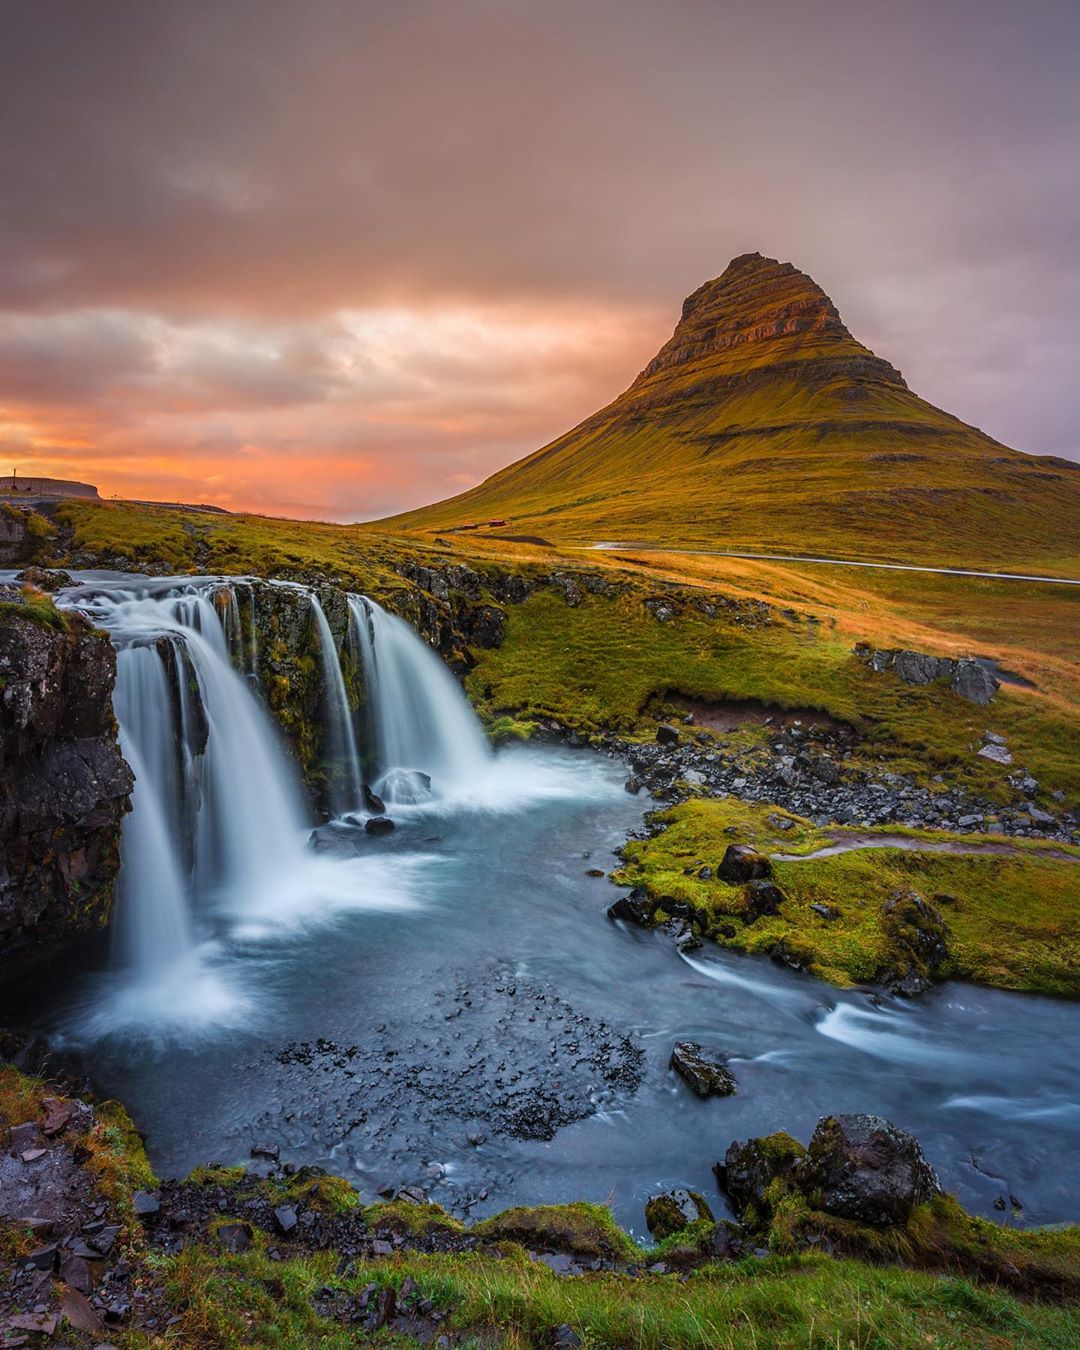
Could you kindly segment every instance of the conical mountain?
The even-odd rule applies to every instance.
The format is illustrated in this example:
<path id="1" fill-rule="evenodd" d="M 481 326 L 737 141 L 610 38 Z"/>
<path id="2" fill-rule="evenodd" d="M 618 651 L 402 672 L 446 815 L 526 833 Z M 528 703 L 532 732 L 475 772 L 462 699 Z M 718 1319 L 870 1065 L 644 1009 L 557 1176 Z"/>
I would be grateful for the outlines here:
<path id="1" fill-rule="evenodd" d="M 620 397 L 551 444 L 502 470 L 469 492 L 383 523 L 404 530 L 447 530 L 476 523 L 490 532 L 583 543 L 614 540 L 738 551 L 816 554 L 859 559 L 1078 573 L 1080 564 L 1080 464 L 1014 451 L 914 395 L 898 371 L 852 337 L 827 293 L 794 266 L 753 253 L 742 256 L 687 298 L 673 336 Z"/>

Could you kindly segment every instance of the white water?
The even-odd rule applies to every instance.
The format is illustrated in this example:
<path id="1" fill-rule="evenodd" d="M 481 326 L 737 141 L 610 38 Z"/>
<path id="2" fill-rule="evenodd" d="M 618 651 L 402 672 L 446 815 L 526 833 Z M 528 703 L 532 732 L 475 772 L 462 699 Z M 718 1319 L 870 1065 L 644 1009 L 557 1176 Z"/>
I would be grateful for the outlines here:
<path id="1" fill-rule="evenodd" d="M 489 776 L 494 759 L 482 729 L 456 680 L 436 654 L 403 619 L 394 616 L 366 597 L 349 596 L 350 642 L 364 672 L 367 724 L 376 769 L 374 787 L 389 803 L 411 805 L 427 796 L 415 774 L 429 775 L 431 794 L 437 798 L 478 792 Z"/>
<path id="2" fill-rule="evenodd" d="M 311 595 L 311 609 L 318 639 L 320 667 L 322 677 L 324 726 L 328 756 L 324 754 L 331 804 L 338 814 L 355 809 L 359 805 L 361 789 L 361 769 L 352 711 L 350 707 L 340 660 L 329 624 L 318 598 Z"/>
<path id="3" fill-rule="evenodd" d="M 213 580 L 155 582 L 126 578 L 87 582 L 62 597 L 62 603 L 82 609 L 110 633 L 118 653 L 115 704 L 123 749 L 136 777 L 131 810 L 123 826 L 121 884 L 114 929 L 114 971 L 82 1020 L 81 1033 L 97 1036 L 132 1027 L 148 1030 L 205 1023 L 220 1027 L 242 1016 L 251 999 L 224 973 L 237 944 L 288 933 L 298 922 L 326 921 L 345 908 L 404 909 L 414 904 L 407 880 L 412 867 L 391 869 L 384 859 L 329 860 L 308 850 L 309 827 L 296 768 L 285 754 L 275 725 L 233 662 L 247 666 L 240 634 L 238 601 L 232 588 Z M 344 683 L 336 660 L 326 663 L 328 688 Z M 351 725 L 349 731 L 358 795 L 358 763 Z M 323 612 L 312 604 L 317 627 Z"/>

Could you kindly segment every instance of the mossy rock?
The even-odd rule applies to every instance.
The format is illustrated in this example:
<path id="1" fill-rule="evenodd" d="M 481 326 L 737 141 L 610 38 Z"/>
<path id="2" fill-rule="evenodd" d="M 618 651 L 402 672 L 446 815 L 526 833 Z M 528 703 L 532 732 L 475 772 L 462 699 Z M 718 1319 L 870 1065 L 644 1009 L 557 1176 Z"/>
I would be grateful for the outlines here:
<path id="1" fill-rule="evenodd" d="M 645 1207 L 645 1219 L 650 1233 L 657 1241 L 662 1242 L 702 1220 L 713 1222 L 713 1214 L 701 1193 L 679 1188 L 649 1197 Z"/>
<path id="2" fill-rule="evenodd" d="M 477 1224 L 473 1230 L 478 1236 L 513 1241 L 530 1248 L 587 1257 L 632 1259 L 639 1252 L 634 1243 L 617 1225 L 606 1207 L 583 1203 L 512 1208 Z"/>

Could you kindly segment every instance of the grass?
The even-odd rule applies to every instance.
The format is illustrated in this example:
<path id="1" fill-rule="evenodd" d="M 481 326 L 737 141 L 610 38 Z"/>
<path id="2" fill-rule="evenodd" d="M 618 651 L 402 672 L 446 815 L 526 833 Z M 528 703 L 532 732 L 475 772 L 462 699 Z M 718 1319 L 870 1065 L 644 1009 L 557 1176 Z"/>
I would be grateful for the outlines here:
<path id="1" fill-rule="evenodd" d="M 624 864 L 613 876 L 624 884 L 645 885 L 651 895 L 686 902 L 708 913 L 710 935 L 727 948 L 754 954 L 769 954 L 781 946 L 815 976 L 840 985 L 878 981 L 901 957 L 882 905 L 896 892 L 915 890 L 941 913 L 947 925 L 948 956 L 937 976 L 966 979 L 996 987 L 1080 997 L 1080 850 L 1070 862 L 1049 855 L 1052 850 L 1025 840 L 1015 856 L 964 856 L 880 847 L 816 859 L 773 863 L 773 876 L 786 897 L 780 914 L 744 924 L 744 888 L 695 875 L 702 866 L 715 868 L 731 842 L 750 843 L 766 852 L 811 853 L 845 831 L 822 832 L 790 813 L 727 799 L 693 799 L 660 814 L 668 827 L 651 840 L 629 842 L 623 850 Z M 795 820 L 795 827 L 784 832 L 770 823 L 769 817 Z M 827 904 L 839 917 L 826 919 L 810 907 Z M 926 839 L 946 839 L 950 836 L 926 833 Z"/>
<path id="2" fill-rule="evenodd" d="M 638 586 L 616 599 L 590 597 L 572 609 L 553 591 L 541 589 L 520 605 L 508 607 L 507 637 L 500 648 L 476 652 L 477 663 L 466 684 L 473 700 L 493 721 L 504 716 L 525 721 L 549 718 L 588 734 L 602 729 L 628 732 L 637 727 L 651 698 L 672 691 L 707 700 L 755 698 L 780 708 L 808 708 L 824 712 L 859 729 L 896 771 L 913 771 L 925 778 L 944 771 L 970 789 L 1005 799 L 1007 770 L 973 754 L 984 731 L 1006 729 L 1012 754 L 1047 786 L 1080 795 L 1076 773 L 1077 721 L 1075 714 L 1046 700 L 1004 689 L 987 709 L 962 701 L 944 686 L 911 687 L 889 673 L 878 676 L 852 655 L 849 639 L 831 628 L 794 621 L 778 614 L 767 626 L 739 623 L 725 610 L 714 620 L 695 606 L 701 592 L 673 593 L 681 612 L 663 624 L 646 612 L 642 599 L 657 592 Z"/>
<path id="3" fill-rule="evenodd" d="M 196 1246 L 167 1264 L 165 1272 L 182 1313 L 179 1342 L 203 1350 L 237 1350 L 248 1346 L 298 1350 L 317 1345 L 332 1350 L 358 1344 L 356 1330 L 316 1316 L 311 1299 L 322 1286 L 356 1292 L 371 1282 L 397 1288 L 410 1276 L 423 1296 L 450 1312 L 443 1328 L 463 1336 L 461 1344 L 522 1350 L 549 1346 L 555 1327 L 571 1325 L 586 1347 L 627 1347 L 636 1350 L 760 1350 L 767 1347 L 807 1350 L 899 1350 L 909 1347 L 1005 1349 L 1019 1344 L 1057 1350 L 1073 1345 L 1075 1307 L 1026 1301 L 963 1279 L 821 1257 L 774 1258 L 735 1266 L 704 1268 L 684 1280 L 674 1275 L 633 1278 L 610 1274 L 564 1278 L 527 1259 L 495 1260 L 485 1254 L 410 1256 L 364 1265 L 352 1279 L 335 1278 L 333 1257 L 272 1263 L 260 1252 L 225 1259 Z M 409 1345 L 417 1342 L 382 1332 L 362 1343 Z"/>
<path id="4" fill-rule="evenodd" d="M 68 617 L 57 608 L 51 596 L 30 586 L 22 586 L 21 591 L 22 597 L 20 601 L 0 601 L 0 625 L 9 620 L 23 619 L 45 629 L 66 632 L 70 627 Z"/>

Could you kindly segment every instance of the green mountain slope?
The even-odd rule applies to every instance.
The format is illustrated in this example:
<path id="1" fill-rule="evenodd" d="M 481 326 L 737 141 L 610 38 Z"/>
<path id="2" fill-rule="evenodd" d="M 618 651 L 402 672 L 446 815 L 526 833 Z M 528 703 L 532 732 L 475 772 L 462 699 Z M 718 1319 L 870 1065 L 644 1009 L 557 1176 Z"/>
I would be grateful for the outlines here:
<path id="1" fill-rule="evenodd" d="M 852 337 L 825 291 L 791 265 L 748 253 L 688 297 L 674 335 L 621 396 L 559 439 L 455 498 L 380 522 L 382 528 L 426 532 L 505 520 L 499 531 L 569 541 L 623 540 L 747 551 L 815 553 L 876 560 L 1080 572 L 1080 464 L 1015 452 L 916 396 L 897 370 Z"/>

